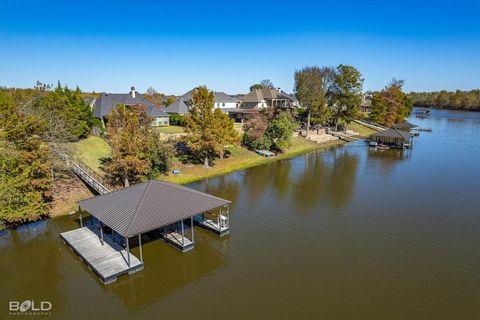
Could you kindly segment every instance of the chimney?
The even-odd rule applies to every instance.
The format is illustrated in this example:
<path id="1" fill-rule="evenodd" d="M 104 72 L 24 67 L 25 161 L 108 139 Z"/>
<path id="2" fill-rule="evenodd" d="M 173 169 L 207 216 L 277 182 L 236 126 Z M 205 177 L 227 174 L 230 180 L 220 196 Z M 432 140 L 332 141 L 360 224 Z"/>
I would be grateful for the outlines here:
<path id="1" fill-rule="evenodd" d="M 136 91 L 134 86 L 131 87 L 131 93 L 130 91 L 132 98 L 135 98 Z"/>

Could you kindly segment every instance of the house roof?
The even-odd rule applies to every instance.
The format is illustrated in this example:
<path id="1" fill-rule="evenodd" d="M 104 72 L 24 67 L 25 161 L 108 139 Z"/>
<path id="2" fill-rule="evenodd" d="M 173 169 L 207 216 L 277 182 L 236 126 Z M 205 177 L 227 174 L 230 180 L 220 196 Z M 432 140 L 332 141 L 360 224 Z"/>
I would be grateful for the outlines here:
<path id="1" fill-rule="evenodd" d="M 185 100 L 181 97 L 179 99 L 164 109 L 168 113 L 185 114 L 187 113 L 189 108 Z"/>
<path id="2" fill-rule="evenodd" d="M 163 117 L 168 116 L 168 114 L 165 109 L 164 107 L 149 106 L 147 109 L 147 114 L 151 117 Z"/>
<path id="3" fill-rule="evenodd" d="M 129 237 L 159 228 L 229 204 L 230 201 L 186 187 L 170 183 L 152 180 L 126 188 L 78 202 L 79 206 L 124 237 Z"/>
<path id="4" fill-rule="evenodd" d="M 266 88 L 264 87 L 260 89 L 255 89 L 250 92 L 243 97 L 243 102 L 245 102 L 249 103 L 256 102 L 257 103 L 263 101 L 261 100 L 280 99 L 286 99 L 291 101 L 295 101 L 294 97 L 280 90 L 278 90 L 271 88 Z"/>
<path id="5" fill-rule="evenodd" d="M 186 114 L 189 109 L 189 103 L 193 98 L 193 94 L 196 89 L 195 88 L 180 96 L 177 101 L 170 105 L 166 108 L 166 112 L 169 113 Z M 214 92 L 214 102 L 236 102 L 237 100 L 233 97 L 223 92 Z"/>
<path id="6" fill-rule="evenodd" d="M 371 136 L 374 137 L 378 137 L 395 138 L 399 138 L 405 140 L 409 140 L 412 136 L 412 134 L 404 132 L 394 129 L 386 129 L 388 130 L 381 131 L 376 133 Z"/>
<path id="7" fill-rule="evenodd" d="M 98 99 L 96 100 L 93 108 L 93 112 L 94 116 L 98 118 L 102 118 L 110 114 L 111 110 L 118 105 L 121 104 L 128 106 L 131 105 L 144 105 L 148 107 L 152 105 L 142 94 L 136 93 L 134 99 L 131 93 L 123 94 L 102 93 Z"/>
<path id="8" fill-rule="evenodd" d="M 217 102 L 231 102 L 235 103 L 237 100 L 233 97 L 223 92 L 214 92 L 214 101 Z"/>

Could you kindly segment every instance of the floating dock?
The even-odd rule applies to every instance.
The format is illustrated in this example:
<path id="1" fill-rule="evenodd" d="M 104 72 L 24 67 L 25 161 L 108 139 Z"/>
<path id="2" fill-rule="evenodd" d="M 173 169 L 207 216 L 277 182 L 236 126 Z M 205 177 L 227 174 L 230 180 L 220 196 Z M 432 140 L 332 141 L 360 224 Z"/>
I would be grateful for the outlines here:
<path id="1" fill-rule="evenodd" d="M 107 236 L 103 237 L 103 242 L 96 228 L 88 227 L 84 227 L 70 231 L 61 233 L 60 237 L 64 243 L 68 245 L 86 263 L 89 268 L 96 273 L 103 283 L 107 284 L 116 281 L 118 276 L 125 274 L 130 274 L 142 270 L 145 264 L 133 255 L 128 253 L 122 246 L 114 242 Z"/>
<path id="2" fill-rule="evenodd" d="M 183 252 L 186 252 L 193 249 L 195 243 L 191 240 L 184 236 L 182 238 L 182 234 L 180 234 L 176 232 L 170 232 L 168 233 L 164 233 L 163 236 L 166 242 L 167 242 Z"/>
<path id="3" fill-rule="evenodd" d="M 228 219 L 224 216 L 217 217 L 217 221 L 212 220 L 208 219 L 201 215 L 198 216 L 194 217 L 194 222 L 201 227 L 211 231 L 215 233 L 220 236 L 223 236 L 229 234 L 229 229 L 230 229 L 228 225 L 221 225 L 223 224 L 218 222 L 223 219 Z"/>

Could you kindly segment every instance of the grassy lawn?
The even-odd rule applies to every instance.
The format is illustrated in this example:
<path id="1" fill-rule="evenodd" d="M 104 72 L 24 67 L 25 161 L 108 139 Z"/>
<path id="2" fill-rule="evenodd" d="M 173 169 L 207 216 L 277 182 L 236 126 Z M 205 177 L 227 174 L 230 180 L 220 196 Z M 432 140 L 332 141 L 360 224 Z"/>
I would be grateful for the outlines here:
<path id="1" fill-rule="evenodd" d="M 111 150 L 109 145 L 101 138 L 93 136 L 89 136 L 88 138 L 80 141 L 74 144 L 74 150 L 77 157 L 91 168 L 95 170 L 100 172 L 99 165 L 100 167 L 100 158 L 106 157 L 111 155 Z"/>
<path id="2" fill-rule="evenodd" d="M 339 140 L 323 144 L 318 144 L 297 136 L 292 138 L 292 145 L 287 151 L 272 158 L 265 158 L 253 152 L 238 146 L 229 148 L 232 157 L 221 160 L 217 159 L 212 167 L 208 169 L 203 167 L 201 164 L 195 165 L 184 165 L 180 163 L 175 164 L 172 169 L 179 169 L 181 173 L 177 175 L 171 174 L 167 176 L 163 175 L 158 179 L 176 183 L 183 184 L 207 178 L 227 174 L 239 170 L 279 160 L 293 157 L 305 153 L 328 148 L 343 143 Z"/>
<path id="3" fill-rule="evenodd" d="M 293 136 L 291 147 L 283 153 L 271 158 L 266 158 L 239 146 L 228 148 L 232 156 L 223 160 L 217 159 L 212 167 L 208 169 L 204 168 L 202 164 L 193 165 L 189 164 L 175 163 L 172 168 L 180 170 L 180 174 L 174 175 L 172 174 L 159 176 L 159 180 L 163 180 L 183 184 L 229 173 L 282 159 L 287 159 L 302 154 L 331 147 L 344 143 L 339 140 L 332 141 L 324 144 L 318 144 L 314 142 L 306 140 L 303 137 Z M 75 144 L 77 156 L 90 167 L 100 172 L 99 167 L 100 163 L 99 159 L 103 157 L 110 156 L 110 148 L 104 140 L 97 137 L 91 136 Z M 349 123 L 349 129 L 358 132 L 362 137 L 366 137 L 376 132 L 376 131 L 356 123 Z M 183 127 L 174 126 L 156 128 L 160 131 L 166 133 L 179 133 L 183 132 Z"/>
<path id="4" fill-rule="evenodd" d="M 182 133 L 184 132 L 184 128 L 180 126 L 167 126 L 163 127 L 158 127 L 156 128 L 159 132 L 167 134 L 175 134 Z"/>
<path id="5" fill-rule="evenodd" d="M 361 137 L 368 137 L 374 133 L 378 132 L 377 131 L 362 125 L 354 122 L 352 122 L 348 125 L 348 129 L 359 133 Z"/>

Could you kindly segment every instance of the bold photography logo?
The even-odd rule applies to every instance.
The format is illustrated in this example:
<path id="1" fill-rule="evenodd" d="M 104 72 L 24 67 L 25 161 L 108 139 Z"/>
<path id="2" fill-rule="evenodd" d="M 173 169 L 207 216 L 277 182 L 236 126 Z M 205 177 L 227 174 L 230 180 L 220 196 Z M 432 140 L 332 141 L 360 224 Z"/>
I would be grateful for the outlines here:
<path id="1" fill-rule="evenodd" d="M 52 303 L 48 301 L 44 301 L 36 302 L 33 300 L 26 300 L 22 302 L 18 301 L 9 301 L 9 309 L 10 315 L 49 315 L 52 308 Z"/>

